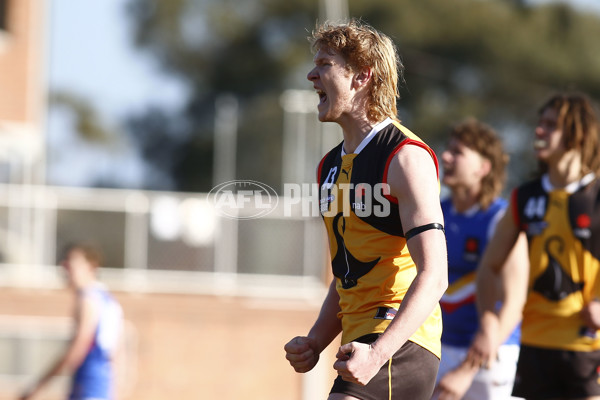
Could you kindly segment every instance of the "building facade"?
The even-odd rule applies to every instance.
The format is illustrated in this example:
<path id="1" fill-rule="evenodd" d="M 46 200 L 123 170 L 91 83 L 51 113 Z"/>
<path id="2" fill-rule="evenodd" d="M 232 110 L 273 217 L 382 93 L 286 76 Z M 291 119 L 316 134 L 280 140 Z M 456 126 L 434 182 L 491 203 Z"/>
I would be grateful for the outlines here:
<path id="1" fill-rule="evenodd" d="M 61 351 L 70 337 L 73 300 L 66 287 L 56 258 L 60 248 L 67 242 L 91 235 L 106 254 L 106 264 L 98 273 L 123 306 L 126 320 L 124 361 L 119 368 L 119 399 L 240 399 L 306 400 L 325 397 L 333 378 L 332 364 L 336 348 L 329 349 L 314 372 L 302 375 L 294 373 L 284 357 L 283 345 L 294 336 L 305 334 L 316 317 L 327 286 L 325 237 L 319 219 L 296 215 L 284 217 L 275 212 L 265 219 L 240 221 L 222 218 L 206 207 L 207 195 L 51 187 L 45 185 L 45 117 L 48 95 L 45 81 L 50 1 L 38 0 L 0 0 L 0 400 L 15 398 Z M 63 375 L 55 379 L 42 397 L 49 399 L 64 399 L 69 379 Z M 179 221 L 177 235 L 162 236 L 160 225 L 166 212 L 171 222 Z"/>

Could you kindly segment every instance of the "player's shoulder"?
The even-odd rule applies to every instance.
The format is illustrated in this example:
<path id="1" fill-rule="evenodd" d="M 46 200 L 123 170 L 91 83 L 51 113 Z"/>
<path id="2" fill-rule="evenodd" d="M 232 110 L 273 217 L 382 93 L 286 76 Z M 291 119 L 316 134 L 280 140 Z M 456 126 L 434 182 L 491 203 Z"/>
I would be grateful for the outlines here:
<path id="1" fill-rule="evenodd" d="M 341 153 L 343 144 L 344 143 L 343 141 L 330 150 L 322 157 L 320 163 L 319 161 L 319 166 L 321 166 L 327 162 L 329 161 L 329 162 L 336 159 L 337 158 L 341 157 Z"/>
<path id="2" fill-rule="evenodd" d="M 502 211 L 502 212 L 508 207 L 509 203 L 507 200 L 502 197 L 496 197 L 496 198 L 492 200 L 492 201 L 488 207 L 491 213 L 495 214 Z"/>
<path id="3" fill-rule="evenodd" d="M 430 166 L 435 167 L 437 175 L 437 159 L 432 156 L 432 151 L 428 146 L 421 142 L 409 142 L 400 147 L 390 156 L 389 165 L 397 164 L 404 172 L 418 175 L 428 172 Z M 431 163 L 432 159 L 435 160 L 433 164 Z"/>
<path id="4" fill-rule="evenodd" d="M 447 210 L 451 209 L 452 205 L 452 200 L 450 196 L 444 198 L 440 201 L 442 209 L 443 210 Z"/>
<path id="5" fill-rule="evenodd" d="M 323 170 L 327 170 L 332 167 L 333 164 L 337 164 L 341 156 L 341 152 L 343 144 L 343 140 L 335 147 L 325 154 L 321 159 L 317 166 L 316 176 L 318 183 L 322 178 L 322 174 Z"/>
<path id="6" fill-rule="evenodd" d="M 536 191 L 543 190 L 542 180 L 541 176 L 537 178 L 527 180 L 519 185 L 515 190 L 518 192 L 523 192 Z"/>

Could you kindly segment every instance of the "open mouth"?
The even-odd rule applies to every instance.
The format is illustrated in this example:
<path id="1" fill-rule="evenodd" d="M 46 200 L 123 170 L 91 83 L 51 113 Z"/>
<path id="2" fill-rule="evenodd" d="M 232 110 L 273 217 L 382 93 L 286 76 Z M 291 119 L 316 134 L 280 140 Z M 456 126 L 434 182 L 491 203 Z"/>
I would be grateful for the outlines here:
<path id="1" fill-rule="evenodd" d="M 317 90 L 317 94 L 318 94 L 320 100 L 319 105 L 323 104 L 327 99 L 327 96 L 325 92 L 321 90 Z"/>
<path id="2" fill-rule="evenodd" d="M 451 176 L 453 173 L 453 169 L 449 168 L 443 168 L 443 175 L 446 176 Z"/>
<path id="3" fill-rule="evenodd" d="M 546 140 L 540 139 L 535 139 L 533 145 L 535 150 L 536 149 L 543 149 L 547 147 L 548 146 L 548 142 Z"/>

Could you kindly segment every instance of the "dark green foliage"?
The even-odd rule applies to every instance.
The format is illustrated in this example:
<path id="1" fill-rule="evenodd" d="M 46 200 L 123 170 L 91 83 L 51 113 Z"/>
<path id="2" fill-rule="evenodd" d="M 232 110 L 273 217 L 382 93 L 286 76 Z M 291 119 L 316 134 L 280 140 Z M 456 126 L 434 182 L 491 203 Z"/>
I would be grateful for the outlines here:
<path id="1" fill-rule="evenodd" d="M 597 100 L 600 96 L 600 19 L 596 15 L 577 12 L 565 5 L 554 4 L 532 7 L 522 0 L 350 0 L 349 10 L 352 17 L 359 17 L 391 36 L 396 43 L 406 68 L 406 84 L 401 88 L 400 116 L 410 128 L 439 150 L 443 145 L 449 124 L 472 115 L 492 124 L 505 138 L 513 157 L 511 181 L 518 181 L 532 166 L 520 160 L 531 159 L 530 144 L 537 108 L 547 96 L 558 90 L 581 89 Z M 312 58 L 306 37 L 317 22 L 318 0 L 130 0 L 125 11 L 131 18 L 132 41 L 143 51 L 153 56 L 163 70 L 180 78 L 189 86 L 189 106 L 177 113 L 152 109 L 129 118 L 128 129 L 148 163 L 172 179 L 175 189 L 185 191 L 208 191 L 211 187 L 215 98 L 223 92 L 235 95 L 240 102 L 237 173 L 239 179 L 254 179 L 278 186 L 283 124 L 279 96 L 284 89 L 312 89 L 311 84 L 305 80 Z M 162 188 L 150 179 L 145 186 L 155 189 Z"/>

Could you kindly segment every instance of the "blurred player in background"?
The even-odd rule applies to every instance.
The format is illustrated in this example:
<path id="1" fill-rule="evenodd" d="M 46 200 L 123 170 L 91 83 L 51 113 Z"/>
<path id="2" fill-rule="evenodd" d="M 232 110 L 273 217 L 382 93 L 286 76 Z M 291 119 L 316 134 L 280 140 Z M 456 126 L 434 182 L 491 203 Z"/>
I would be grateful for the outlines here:
<path id="1" fill-rule="evenodd" d="M 505 212 L 508 202 L 499 197 L 505 183 L 505 170 L 508 160 L 500 140 L 492 128 L 474 119 L 468 119 L 452 127 L 447 148 L 442 154 L 443 182 L 450 190 L 450 196 L 442 201 L 448 251 L 449 287 L 441 300 L 443 320 L 442 347 L 442 356 L 434 398 L 443 400 L 454 399 L 482 400 L 497 399 L 509 399 L 512 391 L 519 349 L 519 331 L 518 327 L 525 298 L 527 278 L 527 252 L 525 238 L 521 238 L 507 259 L 503 272 L 506 276 L 506 288 L 493 288 L 501 290 L 496 296 L 502 299 L 504 306 L 499 314 L 499 332 L 488 332 L 498 326 L 487 326 L 484 320 L 480 325 L 476 302 L 476 271 L 478 264 L 499 219 Z M 486 369 L 467 361 L 467 352 L 478 331 L 480 335 L 492 335 L 498 338 L 498 358 Z"/>
<path id="2" fill-rule="evenodd" d="M 342 341 L 334 367 L 338 373 L 328 399 L 429 399 L 433 390 L 440 357 L 441 315 L 438 302 L 447 287 L 447 265 L 436 158 L 432 150 L 415 135 L 398 122 L 396 105 L 400 62 L 393 42 L 384 34 L 361 22 L 352 21 L 348 24 L 319 26 L 313 34 L 314 66 L 308 76 L 319 96 L 318 114 L 320 122 L 337 122 L 342 128 L 344 140 L 324 157 L 318 168 L 318 178 L 321 188 L 320 207 L 328 234 L 334 277 L 317 319 L 307 336 L 296 337 L 285 345 L 286 357 L 297 372 L 307 372 L 315 366 L 321 352 L 342 332 Z"/>
<path id="3" fill-rule="evenodd" d="M 599 125 L 597 116 L 590 100 L 584 94 L 555 94 L 540 108 L 538 125 L 535 130 L 534 150 L 541 167 L 541 177 L 520 186 L 513 192 L 508 212 L 499 222 L 490 246 L 485 251 L 480 268 L 481 280 L 478 276 L 478 299 L 482 305 L 483 318 L 494 318 L 493 299 L 489 298 L 489 288 L 494 285 L 493 277 L 500 281 L 505 258 L 521 232 L 525 232 L 529 243 L 530 266 L 527 296 L 521 328 L 521 346 L 513 395 L 530 399 L 600 399 L 600 339 L 597 332 L 600 327 L 600 182 L 597 175 L 600 169 Z M 495 356 L 493 342 L 480 341 L 473 346 L 468 356 L 474 364 L 485 363 Z"/>
<path id="4" fill-rule="evenodd" d="M 113 361 L 119 348 L 123 318 L 121 306 L 107 291 L 96 278 L 96 269 L 101 265 L 101 255 L 91 246 L 77 244 L 68 247 L 64 253 L 62 264 L 67 274 L 69 285 L 76 297 L 75 312 L 75 330 L 69 346 L 64 353 L 38 381 L 19 398 L 23 400 L 34 398 L 53 377 L 64 372 L 73 374 L 69 400 L 113 400 L 115 396 L 115 386 Z"/>

